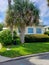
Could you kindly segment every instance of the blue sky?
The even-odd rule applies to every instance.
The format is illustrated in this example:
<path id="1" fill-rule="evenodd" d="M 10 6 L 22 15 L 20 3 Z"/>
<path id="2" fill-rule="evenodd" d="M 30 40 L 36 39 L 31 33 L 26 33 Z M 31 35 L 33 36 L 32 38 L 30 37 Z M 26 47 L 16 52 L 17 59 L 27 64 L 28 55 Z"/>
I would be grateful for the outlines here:
<path id="1" fill-rule="evenodd" d="M 47 1 L 45 0 L 33 0 L 31 1 L 35 2 L 35 6 L 37 6 L 39 8 L 40 12 L 40 17 L 43 22 L 44 25 L 49 25 L 49 9 L 47 5 Z M 7 5 L 7 0 L 0 0 L 0 22 L 4 22 L 6 12 L 8 4 Z"/>

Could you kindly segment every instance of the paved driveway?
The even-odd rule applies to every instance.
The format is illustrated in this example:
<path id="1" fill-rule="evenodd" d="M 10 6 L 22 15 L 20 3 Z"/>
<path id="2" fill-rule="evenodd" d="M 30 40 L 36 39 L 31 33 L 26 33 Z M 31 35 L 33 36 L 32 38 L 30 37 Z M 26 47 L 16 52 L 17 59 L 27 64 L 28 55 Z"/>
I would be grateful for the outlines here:
<path id="1" fill-rule="evenodd" d="M 0 65 L 49 65 L 49 53 L 48 53 L 38 56 L 26 58 L 24 59 L 11 61 L 3 63 L 0 63 Z"/>

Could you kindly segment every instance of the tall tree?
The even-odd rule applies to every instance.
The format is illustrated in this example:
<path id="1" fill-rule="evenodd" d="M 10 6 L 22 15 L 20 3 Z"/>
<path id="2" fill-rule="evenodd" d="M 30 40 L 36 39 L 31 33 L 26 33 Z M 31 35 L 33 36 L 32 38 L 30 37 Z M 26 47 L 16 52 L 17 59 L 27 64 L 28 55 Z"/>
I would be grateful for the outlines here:
<path id="1" fill-rule="evenodd" d="M 47 0 L 48 5 L 49 7 L 49 0 Z"/>
<path id="2" fill-rule="evenodd" d="M 11 26 L 16 25 L 17 25 L 18 29 L 19 27 L 20 33 L 20 37 L 21 43 L 24 43 L 25 32 L 25 28 L 28 26 L 32 26 L 32 25 L 40 23 L 39 22 L 39 11 L 30 0 L 20 0 L 22 1 L 18 0 L 13 0 L 13 5 L 10 6 L 13 8 L 9 9 L 9 13 L 7 13 L 6 20 L 7 25 L 8 24 L 10 28 L 14 28 L 10 26 L 13 25 Z"/>
<path id="3" fill-rule="evenodd" d="M 8 6 L 10 10 L 11 8 L 11 0 L 8 0 Z"/>
<path id="4" fill-rule="evenodd" d="M 12 10 L 11 0 L 8 0 L 8 12 L 7 10 L 6 15 L 5 22 L 7 27 L 9 27 L 12 34 L 12 40 L 13 38 L 13 24 L 14 26 L 13 22 L 14 18 L 13 19 L 14 14 Z"/>
<path id="5" fill-rule="evenodd" d="M 31 26 L 29 25 L 37 24 L 39 21 L 38 22 L 39 18 L 39 11 L 30 0 L 20 0 L 22 1 L 18 0 L 13 0 L 14 3 L 13 8 L 13 9 L 15 13 L 15 19 L 17 20 L 14 22 L 18 24 L 17 25 L 20 31 L 20 35 L 21 43 L 24 43 L 25 31 L 26 26 Z"/>
<path id="6" fill-rule="evenodd" d="M 12 40 L 13 38 L 13 31 L 14 21 L 13 23 L 14 19 L 14 16 L 13 18 L 14 14 L 11 10 L 8 10 L 6 14 L 5 23 L 7 28 L 8 26 L 10 30 L 12 35 Z"/>

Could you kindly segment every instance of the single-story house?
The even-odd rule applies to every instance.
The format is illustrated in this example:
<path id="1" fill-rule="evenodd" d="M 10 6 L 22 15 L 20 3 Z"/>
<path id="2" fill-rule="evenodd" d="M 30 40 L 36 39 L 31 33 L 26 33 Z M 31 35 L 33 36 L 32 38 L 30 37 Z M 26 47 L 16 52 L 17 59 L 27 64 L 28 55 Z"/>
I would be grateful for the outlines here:
<path id="1" fill-rule="evenodd" d="M 45 26 L 44 29 L 45 27 L 45 31 L 49 31 L 49 26 Z"/>
<path id="2" fill-rule="evenodd" d="M 42 23 L 41 19 L 38 26 L 33 25 L 35 26 L 30 26 L 26 27 L 25 32 L 25 34 L 44 34 L 44 32 L 49 30 L 49 26 L 47 26 L 43 25 L 43 21 Z M 21 33 L 20 32 L 18 28 L 17 30 L 17 34 Z M 6 29 L 8 28 L 4 28 L 2 29 Z"/>
<path id="3" fill-rule="evenodd" d="M 45 27 L 47 26 L 43 25 L 43 21 L 42 23 L 41 19 L 38 26 L 33 25 L 35 26 L 30 26 L 26 27 L 25 32 L 25 34 L 44 34 L 45 30 Z M 17 31 L 18 35 L 20 32 L 18 28 Z"/>

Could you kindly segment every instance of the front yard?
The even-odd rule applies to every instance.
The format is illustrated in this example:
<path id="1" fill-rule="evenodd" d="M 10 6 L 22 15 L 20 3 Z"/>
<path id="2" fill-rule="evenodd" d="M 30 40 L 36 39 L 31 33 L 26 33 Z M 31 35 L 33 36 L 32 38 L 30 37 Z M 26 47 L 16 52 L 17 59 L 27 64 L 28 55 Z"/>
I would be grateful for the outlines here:
<path id="1" fill-rule="evenodd" d="M 0 51 L 0 55 L 13 58 L 14 57 L 22 56 L 32 54 L 40 53 L 45 52 L 49 52 L 49 42 L 45 43 L 47 42 L 43 43 L 45 42 L 42 42 L 38 43 L 27 43 L 20 45 L 15 45 L 17 46 L 11 45 L 13 46 L 3 47 Z M 7 50 L 7 48 L 10 48 L 10 50 Z"/>

